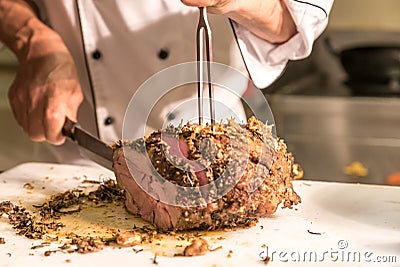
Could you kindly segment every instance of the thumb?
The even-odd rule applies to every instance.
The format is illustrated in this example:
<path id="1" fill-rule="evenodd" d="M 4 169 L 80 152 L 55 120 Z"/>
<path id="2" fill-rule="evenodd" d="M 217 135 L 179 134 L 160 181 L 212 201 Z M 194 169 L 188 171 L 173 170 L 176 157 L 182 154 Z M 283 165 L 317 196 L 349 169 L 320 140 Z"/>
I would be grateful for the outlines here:
<path id="1" fill-rule="evenodd" d="M 56 145 L 62 145 L 65 141 L 65 137 L 63 136 L 61 131 L 65 121 L 66 112 L 66 108 L 65 104 L 61 103 L 57 103 L 49 99 L 48 105 L 45 111 L 45 118 L 44 122 L 45 134 L 46 140 L 50 143 Z"/>
<path id="2" fill-rule="evenodd" d="M 81 88 L 79 84 L 78 84 L 73 92 L 69 98 L 69 99 L 66 106 L 66 116 L 70 119 L 76 122 L 77 122 L 78 113 L 79 107 L 83 100 L 83 96 Z"/>

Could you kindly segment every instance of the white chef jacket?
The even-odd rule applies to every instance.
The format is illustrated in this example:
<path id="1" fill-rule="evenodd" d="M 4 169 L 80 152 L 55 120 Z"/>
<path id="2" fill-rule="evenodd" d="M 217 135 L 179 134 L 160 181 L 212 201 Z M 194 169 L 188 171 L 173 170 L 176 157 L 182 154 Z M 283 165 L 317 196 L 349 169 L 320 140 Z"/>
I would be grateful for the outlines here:
<path id="1" fill-rule="evenodd" d="M 131 97 L 144 81 L 156 73 L 172 65 L 196 60 L 195 40 L 198 15 L 198 9 L 186 6 L 178 0 L 34 0 L 40 11 L 41 19 L 59 33 L 74 58 L 85 98 L 78 115 L 78 120 L 84 128 L 108 142 L 114 141 L 121 136 L 124 113 Z M 213 49 L 214 61 L 224 63 L 250 75 L 255 86 L 265 88 L 280 76 L 289 60 L 300 59 L 309 56 L 314 41 L 326 27 L 333 0 L 321 1 L 307 1 L 285 0 L 297 26 L 298 33 L 284 44 L 271 44 L 259 38 L 239 24 L 232 22 L 233 31 L 228 19 L 223 16 L 213 16 L 209 17 L 213 36 Z M 157 128 L 159 123 L 174 117 L 178 119 L 190 111 L 184 111 L 171 117 L 169 104 L 164 102 L 165 109 L 157 110 L 157 114 L 149 124 Z M 240 105 L 240 99 L 216 93 L 216 97 L 234 107 Z M 180 92 L 176 97 L 181 99 L 194 98 L 194 94 Z M 244 84 L 236 91 L 240 95 L 248 88 L 248 84 Z M 192 111 L 196 114 L 197 110 L 194 106 Z M 227 114 L 219 114 L 222 118 Z"/>

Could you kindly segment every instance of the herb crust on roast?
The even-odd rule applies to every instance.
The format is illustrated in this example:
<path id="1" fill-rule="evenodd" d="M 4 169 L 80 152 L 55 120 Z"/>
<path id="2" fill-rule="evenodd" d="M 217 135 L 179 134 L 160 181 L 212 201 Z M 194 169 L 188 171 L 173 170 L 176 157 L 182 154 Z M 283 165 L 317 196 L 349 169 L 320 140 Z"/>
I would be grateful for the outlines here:
<path id="1" fill-rule="evenodd" d="M 292 188 L 292 181 L 302 175 L 300 167 L 294 163 L 294 159 L 283 140 L 273 136 L 271 130 L 273 126 L 268 126 L 253 117 L 245 124 L 239 124 L 229 119 L 226 124 L 218 123 L 214 126 L 189 123 L 178 127 L 171 126 L 154 132 L 143 138 L 133 141 L 120 141 L 115 145 L 114 156 L 114 170 L 119 184 L 126 190 L 126 208 L 131 212 L 139 215 L 162 230 L 215 229 L 219 228 L 251 225 L 259 218 L 273 214 L 281 203 L 288 209 L 302 201 Z M 171 185 L 176 185 L 177 190 L 170 190 Z M 192 189 L 198 189 L 195 198 L 193 193 Z"/>

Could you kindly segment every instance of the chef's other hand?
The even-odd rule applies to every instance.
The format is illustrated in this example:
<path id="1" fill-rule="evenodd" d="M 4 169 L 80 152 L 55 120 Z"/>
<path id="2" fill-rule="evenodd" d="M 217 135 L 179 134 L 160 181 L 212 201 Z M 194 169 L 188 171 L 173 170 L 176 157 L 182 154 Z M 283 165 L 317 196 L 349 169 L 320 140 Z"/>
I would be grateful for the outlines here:
<path id="1" fill-rule="evenodd" d="M 16 77 L 9 90 L 9 99 L 12 110 L 17 121 L 33 141 L 47 141 L 53 144 L 62 144 L 65 140 L 61 132 L 66 116 L 73 120 L 76 120 L 78 108 L 83 99 L 82 93 L 78 80 L 76 68 L 70 53 L 59 35 L 44 24 L 39 20 L 33 6 L 22 0 L 0 0 L 0 40 L 15 53 L 19 62 L 19 68 Z"/>
<path id="2" fill-rule="evenodd" d="M 189 6 L 207 7 L 208 12 L 216 14 L 223 14 L 245 27 L 253 33 L 263 39 L 272 43 L 281 43 L 285 42 L 295 35 L 297 31 L 296 26 L 284 1 L 284 0 L 211 0 L 182 0 L 180 1 Z"/>

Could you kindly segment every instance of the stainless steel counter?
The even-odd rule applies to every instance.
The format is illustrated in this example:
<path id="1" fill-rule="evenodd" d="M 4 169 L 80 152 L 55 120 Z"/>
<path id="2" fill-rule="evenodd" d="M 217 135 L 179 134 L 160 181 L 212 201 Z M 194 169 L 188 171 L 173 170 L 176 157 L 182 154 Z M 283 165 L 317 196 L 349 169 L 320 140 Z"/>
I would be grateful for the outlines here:
<path id="1" fill-rule="evenodd" d="M 309 96 L 303 95 L 285 95 L 275 94 L 268 97 L 269 103 L 274 114 L 278 135 L 286 140 L 289 150 L 293 152 L 297 161 L 302 165 L 305 171 L 305 178 L 315 180 L 323 176 L 332 181 L 385 184 L 387 176 L 395 172 L 400 172 L 400 98 L 344 97 Z M 366 177 L 350 177 L 344 173 L 344 167 L 355 161 L 361 162 L 370 171 Z"/>
<path id="2" fill-rule="evenodd" d="M 400 95 L 394 97 L 384 96 L 376 97 L 354 96 L 351 89 L 346 85 L 347 77 L 338 58 L 328 51 L 324 39 L 329 37 L 338 51 L 344 48 L 368 44 L 400 44 L 400 32 L 366 31 L 331 31 L 327 30 L 316 42 L 311 56 L 304 60 L 289 63 L 285 72 L 279 80 L 264 91 L 273 112 L 278 135 L 286 139 L 289 150 L 293 152 L 297 161 L 305 168 L 305 179 L 319 179 L 323 176 L 325 180 L 334 181 L 385 184 L 387 176 L 395 172 L 400 172 Z M 366 177 L 352 177 L 344 174 L 344 167 L 355 161 L 359 161 L 370 171 Z"/>

